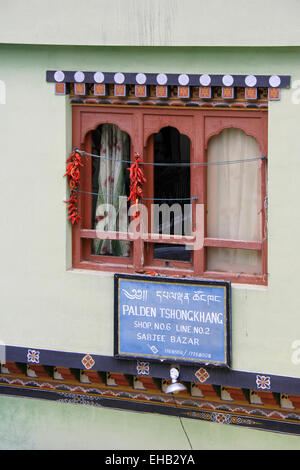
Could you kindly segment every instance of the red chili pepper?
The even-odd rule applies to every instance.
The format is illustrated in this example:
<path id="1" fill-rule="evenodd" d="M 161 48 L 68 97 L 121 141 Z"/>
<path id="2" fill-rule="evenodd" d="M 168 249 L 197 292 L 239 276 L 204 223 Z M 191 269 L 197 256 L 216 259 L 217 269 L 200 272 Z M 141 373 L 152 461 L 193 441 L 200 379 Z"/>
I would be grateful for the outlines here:
<path id="1" fill-rule="evenodd" d="M 81 160 L 81 156 L 78 152 L 74 151 L 72 153 L 66 161 L 67 165 L 66 166 L 66 171 L 64 175 L 68 177 L 68 181 L 69 187 L 71 191 L 70 198 L 64 202 L 68 204 L 67 208 L 68 209 L 68 218 L 72 224 L 78 223 L 78 221 L 82 218 L 79 214 L 77 205 L 78 205 L 77 195 L 76 193 L 79 187 L 80 181 L 80 169 L 83 165 Z"/>
<path id="2" fill-rule="evenodd" d="M 138 204 L 139 200 L 143 198 L 142 185 L 147 181 L 144 175 L 142 170 L 139 165 L 143 163 L 141 158 L 139 154 L 135 153 L 134 159 L 135 159 L 134 163 L 128 168 L 130 180 L 130 194 L 127 200 L 132 201 Z M 132 218 L 138 218 L 140 214 L 138 210 Z"/>

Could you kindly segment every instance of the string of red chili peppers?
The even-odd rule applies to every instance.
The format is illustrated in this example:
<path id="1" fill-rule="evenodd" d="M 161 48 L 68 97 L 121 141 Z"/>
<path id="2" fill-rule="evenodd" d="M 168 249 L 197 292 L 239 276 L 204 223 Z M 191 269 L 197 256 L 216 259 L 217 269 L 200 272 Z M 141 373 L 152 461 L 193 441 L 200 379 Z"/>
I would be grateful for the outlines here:
<path id="1" fill-rule="evenodd" d="M 139 154 L 135 152 L 134 158 L 135 162 L 131 164 L 130 168 L 126 168 L 129 172 L 130 182 L 130 193 L 127 201 L 132 201 L 138 204 L 143 197 L 142 185 L 147 181 L 144 175 L 142 170 L 139 165 L 143 163 L 141 158 Z M 137 210 L 133 216 L 134 220 L 140 216 L 140 212 Z"/>
<path id="2" fill-rule="evenodd" d="M 74 226 L 82 217 L 78 214 L 78 206 L 77 191 L 79 187 L 80 179 L 80 167 L 83 166 L 80 154 L 74 150 L 70 156 L 67 160 L 66 173 L 63 175 L 68 177 L 68 183 L 71 191 L 70 195 L 70 199 L 64 202 L 68 204 L 67 209 L 68 207 L 68 217 Z"/>
<path id="3" fill-rule="evenodd" d="M 68 181 L 71 192 L 70 199 L 64 202 L 68 204 L 68 219 L 70 219 L 73 224 L 77 223 L 82 218 L 78 212 L 78 203 L 77 194 L 80 182 L 80 167 L 83 166 L 80 153 L 74 150 L 66 162 L 67 164 L 66 173 L 63 175 L 68 177 Z M 139 165 L 143 163 L 140 155 L 136 153 L 134 157 L 134 163 L 128 168 L 130 179 L 130 194 L 127 201 L 133 201 L 137 204 L 143 197 L 142 185 L 147 181 Z M 139 217 L 140 212 L 136 211 L 133 217 L 134 219 Z"/>

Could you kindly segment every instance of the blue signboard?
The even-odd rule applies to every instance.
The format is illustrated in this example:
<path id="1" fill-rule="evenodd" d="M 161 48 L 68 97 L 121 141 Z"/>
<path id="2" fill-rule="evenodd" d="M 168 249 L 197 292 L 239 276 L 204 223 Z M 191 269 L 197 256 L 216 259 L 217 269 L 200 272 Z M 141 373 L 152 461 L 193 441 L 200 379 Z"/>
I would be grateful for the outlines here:
<path id="1" fill-rule="evenodd" d="M 223 366 L 230 366 L 230 283 L 226 281 L 194 280 L 115 274 L 115 353 L 116 357 L 136 358 L 201 363 Z"/>

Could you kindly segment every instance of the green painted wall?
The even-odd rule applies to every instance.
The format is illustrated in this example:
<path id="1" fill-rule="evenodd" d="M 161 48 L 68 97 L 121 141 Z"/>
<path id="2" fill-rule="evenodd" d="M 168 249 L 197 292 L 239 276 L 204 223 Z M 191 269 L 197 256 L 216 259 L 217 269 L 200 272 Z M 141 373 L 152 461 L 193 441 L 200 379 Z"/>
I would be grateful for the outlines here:
<path id="1" fill-rule="evenodd" d="M 107 0 L 85 0 L 84 7 L 81 0 L 42 0 L 11 0 L 7 2 L 2 2 L 0 18 L 0 42 L 13 43 L 70 45 L 179 46 L 300 46 L 299 12 L 300 6 L 298 0 L 251 0 L 231 0 L 224 3 L 224 0 L 215 0 L 211 3 L 204 0 L 129 0 L 115 0 L 108 8 Z"/>
<path id="2" fill-rule="evenodd" d="M 5 100 L 0 100 L 0 117 L 1 166 L 0 179 L 1 231 L 0 300 L 1 322 L 0 338 L 5 344 L 107 355 L 113 354 L 113 274 L 72 271 L 70 230 L 65 213 L 66 182 L 63 178 L 66 157 L 71 149 L 71 109 L 67 98 L 55 96 L 53 84 L 46 83 L 45 74 L 47 69 L 144 71 L 275 74 L 290 74 L 293 82 L 300 79 L 299 49 L 295 48 L 204 48 L 66 47 L 2 45 L 0 49 L 0 83 L 5 84 Z M 268 287 L 233 285 L 233 369 L 300 377 L 300 364 L 292 360 L 293 342 L 300 339 L 298 271 L 300 228 L 298 203 L 299 199 L 300 144 L 299 135 L 299 94 L 296 89 L 282 90 L 281 101 L 270 103 L 269 120 L 269 265 L 270 281 Z M 0 447 L 5 448 L 115 448 L 115 437 L 118 432 L 119 448 L 133 449 L 142 448 L 189 448 L 178 418 L 168 417 L 5 397 L 0 397 Z M 190 420 L 183 420 L 194 448 L 297 448 L 299 440 L 293 437 Z M 164 430 L 157 441 L 157 429 Z"/>
<path id="3" fill-rule="evenodd" d="M 66 195 L 66 184 L 63 177 L 66 154 L 71 150 L 71 117 L 68 99 L 54 95 L 53 85 L 45 82 L 46 69 L 147 71 L 188 72 L 273 73 L 290 74 L 294 80 L 300 77 L 298 48 L 289 49 L 145 48 L 100 48 L 21 46 L 0 46 L 0 79 L 6 84 L 6 105 L 0 105 L 2 173 L 0 177 L 2 226 L 1 301 L 2 321 L 1 338 L 6 344 L 111 355 L 113 332 L 113 290 L 112 275 L 108 274 L 70 271 L 70 229 L 66 221 L 64 200 Z M 268 287 L 233 286 L 233 365 L 235 369 L 295 376 L 300 376 L 300 365 L 291 363 L 292 342 L 298 339 L 300 302 L 297 296 L 297 249 L 300 232 L 299 219 L 297 213 L 299 193 L 298 183 L 300 143 L 297 132 L 299 124 L 299 105 L 293 103 L 294 89 L 282 90 L 281 102 L 271 102 L 269 116 L 269 261 L 270 282 Z"/>
<path id="4" fill-rule="evenodd" d="M 179 418 L 147 413 L 139 413 L 108 409 L 83 405 L 69 404 L 22 398 L 0 396 L 0 450 L 7 450 L 139 450 L 192 450 L 216 449 L 221 450 L 300 450 L 300 444 L 299 437 L 273 433 L 230 425 L 206 422 L 189 419 L 182 419 L 182 425 Z"/>
<path id="5" fill-rule="evenodd" d="M 290 74 L 293 82 L 300 77 L 299 52 L 297 48 L 260 49 L 240 48 L 233 49 L 203 48 L 122 48 L 22 46 L 2 45 L 0 49 L 0 78 L 6 85 L 6 104 L 0 104 L 0 133 L 2 168 L 0 175 L 1 199 L 1 266 L 0 285 L 1 329 L 0 338 L 5 344 L 107 355 L 113 353 L 113 274 L 72 271 L 70 231 L 63 202 L 66 196 L 66 182 L 64 178 L 65 159 L 71 149 L 71 116 L 68 98 L 54 95 L 54 87 L 45 80 L 46 69 L 79 70 L 197 72 Z M 269 287 L 233 286 L 233 369 L 300 377 L 300 364 L 292 360 L 292 343 L 299 338 L 299 318 L 300 304 L 298 291 L 298 245 L 300 237 L 300 226 L 298 213 L 300 156 L 300 141 L 298 137 L 300 105 L 295 100 L 297 89 L 282 89 L 281 101 L 270 103 L 269 120 L 269 266 L 270 280 Z"/>

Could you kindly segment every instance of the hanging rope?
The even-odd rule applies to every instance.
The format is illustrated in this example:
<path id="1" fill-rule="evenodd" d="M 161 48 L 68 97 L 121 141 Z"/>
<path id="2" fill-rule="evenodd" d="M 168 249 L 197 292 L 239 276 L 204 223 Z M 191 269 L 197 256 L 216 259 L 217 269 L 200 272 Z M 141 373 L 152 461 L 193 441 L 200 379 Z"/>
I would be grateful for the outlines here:
<path id="1" fill-rule="evenodd" d="M 176 167 L 174 166 L 185 167 L 204 166 L 215 165 L 238 164 L 267 159 L 267 156 L 261 156 L 257 157 L 251 157 L 243 159 L 235 160 L 214 161 L 212 162 L 200 162 L 188 163 L 176 162 L 172 163 L 168 162 L 169 163 L 157 162 L 147 162 L 141 161 L 141 165 L 160 166 L 166 166 L 171 167 L 169 166 Z M 85 152 L 79 150 L 75 148 L 75 152 L 76 151 L 82 155 L 83 155 L 106 160 L 114 160 L 113 158 L 107 157 L 103 155 L 98 155 Z M 124 163 L 132 164 L 132 161 L 128 160 L 117 160 Z"/>
<path id="2" fill-rule="evenodd" d="M 139 154 L 135 153 L 133 162 L 129 160 L 118 160 L 121 162 L 131 164 L 128 169 L 130 178 L 130 193 L 126 201 L 132 201 L 137 205 L 142 199 L 156 201 L 187 201 L 197 200 L 197 197 L 185 198 L 144 198 L 142 187 L 147 181 L 142 170 L 141 165 L 161 166 L 183 166 L 187 167 L 200 166 L 215 165 L 238 164 L 267 159 L 267 156 L 253 157 L 243 159 L 212 162 L 180 163 L 154 163 L 144 162 Z M 63 176 L 67 176 L 70 189 L 70 198 L 64 202 L 68 204 L 68 218 L 74 226 L 82 218 L 78 212 L 78 204 L 77 193 L 82 193 L 106 197 L 115 197 L 119 198 L 120 196 L 109 195 L 79 190 L 80 178 L 80 167 L 83 167 L 82 158 L 83 155 L 101 159 L 114 161 L 114 158 L 93 154 L 74 148 L 73 152 L 66 161 L 66 172 Z M 137 210 L 133 218 L 138 218 L 140 214 Z"/>
<path id="3" fill-rule="evenodd" d="M 82 217 L 78 214 L 78 203 L 77 194 L 80 182 L 80 169 L 83 165 L 81 160 L 81 156 L 79 152 L 74 150 L 66 162 L 67 163 L 66 170 L 64 177 L 68 176 L 68 182 L 70 190 L 70 196 L 69 200 L 63 201 L 69 205 L 67 207 L 68 211 L 68 218 L 74 226 Z"/>
<path id="4" fill-rule="evenodd" d="M 183 197 L 177 198 L 147 198 L 143 197 L 143 200 L 146 201 L 191 201 L 199 199 L 197 197 L 193 197 L 181 198 Z M 109 194 L 80 190 L 76 190 L 77 193 L 89 194 L 95 196 L 101 196 L 105 198 L 112 198 L 119 199 L 117 198 L 128 197 L 125 195 L 117 195 Z"/>

